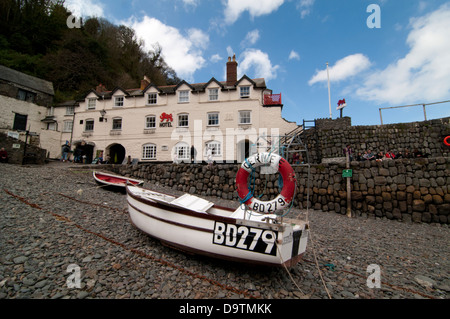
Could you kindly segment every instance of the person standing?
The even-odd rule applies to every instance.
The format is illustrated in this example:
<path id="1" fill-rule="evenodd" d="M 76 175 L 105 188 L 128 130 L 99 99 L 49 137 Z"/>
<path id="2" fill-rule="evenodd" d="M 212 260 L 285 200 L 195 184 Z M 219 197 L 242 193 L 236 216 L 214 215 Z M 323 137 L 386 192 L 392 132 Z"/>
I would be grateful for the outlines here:
<path id="1" fill-rule="evenodd" d="M 190 151 L 191 163 L 195 163 L 196 154 L 196 150 L 192 144 Z"/>
<path id="2" fill-rule="evenodd" d="M 70 145 L 68 141 L 66 141 L 66 142 L 62 147 L 62 161 L 65 162 L 68 160 L 68 155 L 70 151 Z"/>

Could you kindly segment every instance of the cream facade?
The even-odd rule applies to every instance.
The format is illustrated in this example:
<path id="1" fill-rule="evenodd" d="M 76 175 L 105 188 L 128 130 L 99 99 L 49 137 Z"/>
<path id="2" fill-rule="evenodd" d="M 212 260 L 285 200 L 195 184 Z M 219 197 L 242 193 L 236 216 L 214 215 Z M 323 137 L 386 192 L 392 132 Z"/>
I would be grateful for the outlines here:
<path id="1" fill-rule="evenodd" d="M 71 141 L 72 137 L 72 133 L 75 111 L 78 107 L 78 103 L 74 101 L 69 101 L 47 108 L 46 111 L 46 116 L 41 122 L 42 127 L 40 134 L 41 148 L 46 149 L 49 158 L 60 159 L 62 155 L 62 146 L 66 143 Z"/>
<path id="2" fill-rule="evenodd" d="M 89 92 L 76 109 L 74 117 L 72 143 L 73 147 L 82 147 L 88 158 L 101 156 L 113 163 L 121 163 L 125 160 L 134 159 L 140 162 L 163 161 L 191 161 L 191 150 L 195 151 L 195 162 L 212 160 L 216 162 L 241 162 L 253 152 L 268 147 L 267 143 L 274 143 L 275 139 L 297 128 L 297 123 L 284 120 L 281 115 L 282 104 L 272 97 L 271 90 L 267 89 L 264 79 L 251 79 L 244 75 L 239 81 L 235 78 L 237 62 L 229 60 L 227 66 L 227 81 L 220 82 L 213 78 L 205 83 L 190 84 L 184 81 L 175 86 L 157 86 L 145 77 L 139 89 L 116 88 L 112 91 L 106 91 L 101 85 L 94 91 Z"/>

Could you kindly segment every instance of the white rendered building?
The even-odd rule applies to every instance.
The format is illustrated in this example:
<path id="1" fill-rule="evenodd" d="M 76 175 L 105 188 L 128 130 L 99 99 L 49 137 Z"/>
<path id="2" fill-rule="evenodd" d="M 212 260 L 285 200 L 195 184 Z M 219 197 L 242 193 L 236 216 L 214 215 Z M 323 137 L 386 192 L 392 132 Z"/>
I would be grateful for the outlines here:
<path id="1" fill-rule="evenodd" d="M 191 161 L 191 149 L 195 155 L 195 162 L 208 161 L 208 155 L 214 162 L 241 162 L 259 147 L 267 148 L 267 142 L 271 143 L 274 137 L 281 136 L 297 128 L 297 123 L 284 120 L 281 115 L 281 94 L 273 94 L 266 86 L 264 78 L 252 79 L 246 76 L 237 80 L 237 63 L 234 57 L 227 60 L 227 80 L 221 82 L 212 77 L 208 82 L 192 84 L 182 81 L 178 85 L 166 86 L 155 86 L 146 76 L 141 82 L 141 87 L 137 89 L 125 89 L 118 87 L 109 92 L 101 85 L 88 93 L 75 110 L 73 121 L 72 148 L 81 147 L 88 161 L 100 156 L 112 163 L 120 163 L 132 159 L 140 162 L 165 161 Z"/>

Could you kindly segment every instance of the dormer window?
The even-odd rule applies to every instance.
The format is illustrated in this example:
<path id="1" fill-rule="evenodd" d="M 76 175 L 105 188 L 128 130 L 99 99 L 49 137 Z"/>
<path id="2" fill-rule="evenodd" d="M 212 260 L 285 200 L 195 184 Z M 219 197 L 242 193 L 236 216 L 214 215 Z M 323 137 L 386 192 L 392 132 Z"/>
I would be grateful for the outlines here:
<path id="1" fill-rule="evenodd" d="M 240 98 L 249 98 L 250 96 L 250 86 L 242 86 L 244 87 L 240 87 Z"/>
<path id="2" fill-rule="evenodd" d="M 147 96 L 147 104 L 149 105 L 153 105 L 157 104 L 157 93 L 149 93 Z"/>
<path id="3" fill-rule="evenodd" d="M 123 107 L 124 97 L 122 96 L 116 96 L 114 100 L 114 106 L 117 107 Z"/>
<path id="4" fill-rule="evenodd" d="M 98 99 L 94 98 L 89 98 L 88 100 L 88 104 L 87 108 L 88 110 L 95 109 L 96 107 L 96 100 Z"/>
<path id="5" fill-rule="evenodd" d="M 179 103 L 188 103 L 189 101 L 189 91 L 179 91 L 178 100 Z"/>
<path id="6" fill-rule="evenodd" d="M 73 106 L 67 106 L 66 109 L 66 115 L 74 115 L 74 113 L 75 107 Z"/>
<path id="7" fill-rule="evenodd" d="M 214 89 L 209 89 L 208 91 L 209 93 L 208 98 L 209 96 L 209 101 L 217 101 L 218 99 L 218 91 L 220 91 L 216 88 L 212 88 Z"/>

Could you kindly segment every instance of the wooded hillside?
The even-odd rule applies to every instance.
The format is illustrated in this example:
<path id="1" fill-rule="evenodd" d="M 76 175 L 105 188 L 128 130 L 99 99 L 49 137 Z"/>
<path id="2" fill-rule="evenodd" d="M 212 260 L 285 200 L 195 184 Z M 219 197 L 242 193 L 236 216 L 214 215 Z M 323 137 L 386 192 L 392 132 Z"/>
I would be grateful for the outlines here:
<path id="1" fill-rule="evenodd" d="M 31 75 L 53 82 L 55 93 L 55 102 L 79 98 L 83 96 L 87 91 L 101 83 L 109 89 L 119 86 L 126 88 L 138 88 L 144 75 L 148 76 L 152 82 L 158 85 L 175 84 L 180 81 L 175 72 L 164 62 L 161 49 L 156 43 L 152 51 L 146 51 L 143 42 L 137 38 L 133 29 L 123 25 L 117 26 L 101 18 L 90 18 L 82 22 L 80 28 L 68 28 L 67 19 L 71 14 L 64 6 L 64 1 L 36 0 L 0 0 L 0 64 Z"/>

